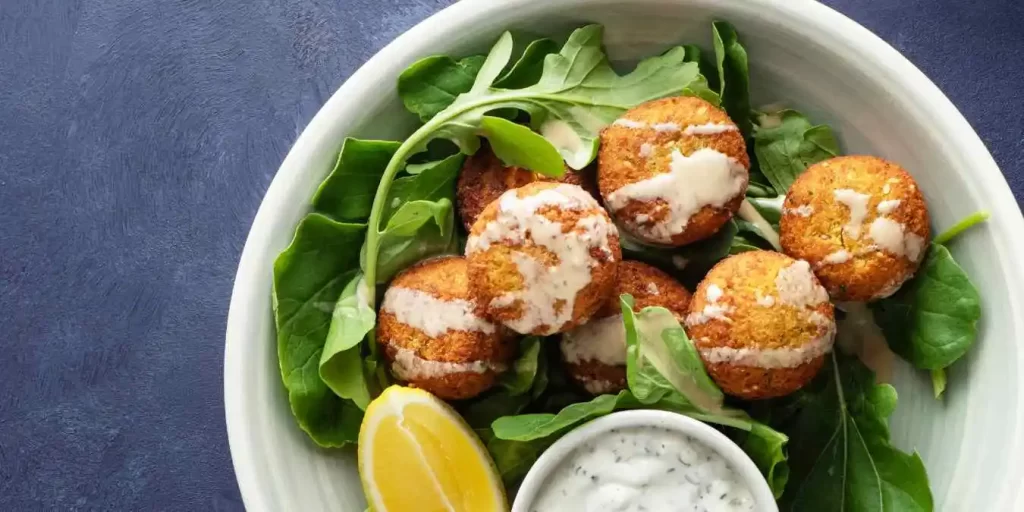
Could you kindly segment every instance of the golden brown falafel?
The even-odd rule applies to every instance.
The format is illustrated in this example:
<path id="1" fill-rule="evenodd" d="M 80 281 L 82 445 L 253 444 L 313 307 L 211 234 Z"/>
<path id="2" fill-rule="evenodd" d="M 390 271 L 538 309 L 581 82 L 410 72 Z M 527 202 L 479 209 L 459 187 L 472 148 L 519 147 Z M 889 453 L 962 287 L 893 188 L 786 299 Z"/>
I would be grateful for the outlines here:
<path id="1" fill-rule="evenodd" d="M 750 164 L 742 134 L 725 112 L 704 100 L 693 97 L 672 97 L 645 103 L 625 113 L 622 117 L 602 131 L 598 162 L 598 183 L 600 191 L 613 216 L 622 228 L 646 243 L 679 246 L 709 237 L 725 224 L 740 207 L 748 183 Z"/>
<path id="2" fill-rule="evenodd" d="M 930 234 L 929 215 L 923 195 L 912 177 L 899 165 L 874 156 L 843 156 L 817 163 L 806 170 L 792 185 L 784 202 L 780 228 L 781 245 L 786 254 L 809 262 L 833 299 L 841 301 L 870 301 L 891 295 L 916 272 L 926 250 Z"/>
<path id="3" fill-rule="evenodd" d="M 600 306 L 614 287 L 617 266 L 622 257 L 617 232 L 608 215 L 591 195 L 577 185 L 536 182 L 503 194 L 483 211 L 473 226 L 466 247 L 472 290 L 491 318 L 522 334 L 548 335 L 567 330 L 587 321 Z"/>
<path id="4" fill-rule="evenodd" d="M 563 334 L 560 346 L 568 373 L 575 382 L 592 394 L 615 393 L 626 388 L 626 343 L 619 296 L 626 294 L 634 296 L 634 310 L 638 312 L 647 306 L 659 306 L 668 309 L 682 323 L 686 316 L 691 296 L 687 289 L 671 277 L 655 267 L 636 261 L 622 261 L 619 265 L 617 285 L 614 290 L 590 322 Z"/>
<path id="5" fill-rule="evenodd" d="M 835 332 L 834 310 L 826 291 L 814 276 L 808 263 L 771 251 L 752 251 L 729 257 L 714 266 L 698 287 L 690 304 L 686 324 L 689 335 L 698 349 L 710 375 L 725 393 L 744 399 L 772 398 L 792 393 L 806 384 L 817 374 L 833 344 Z"/>
<path id="6" fill-rule="evenodd" d="M 485 319 L 483 308 L 474 299 L 469 289 L 468 263 L 463 257 L 446 256 L 423 261 L 403 271 L 392 282 L 384 295 L 378 320 L 377 340 L 394 376 L 399 380 L 430 392 L 443 399 L 452 400 L 471 398 L 491 387 L 500 373 L 506 370 L 515 353 L 515 343 L 502 328 Z"/>
<path id="7" fill-rule="evenodd" d="M 597 197 L 596 186 L 586 170 L 576 171 L 566 166 L 566 172 L 561 179 L 552 178 L 513 166 L 506 166 L 485 142 L 475 154 L 466 158 L 459 175 L 457 183 L 457 208 L 461 219 L 467 231 L 471 229 L 475 220 L 488 204 L 494 201 L 504 192 L 538 181 L 567 183 L 581 186 Z"/>

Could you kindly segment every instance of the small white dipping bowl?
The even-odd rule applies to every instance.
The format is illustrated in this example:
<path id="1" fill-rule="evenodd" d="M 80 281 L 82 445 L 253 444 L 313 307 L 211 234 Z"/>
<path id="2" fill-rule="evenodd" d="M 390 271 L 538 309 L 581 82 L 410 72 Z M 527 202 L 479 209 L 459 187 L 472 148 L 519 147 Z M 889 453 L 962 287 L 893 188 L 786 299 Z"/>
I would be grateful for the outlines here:
<path id="1" fill-rule="evenodd" d="M 579 447 L 592 439 L 613 429 L 636 427 L 657 427 L 670 429 L 694 438 L 721 456 L 747 485 L 756 503 L 756 512 L 778 512 L 778 508 L 768 483 L 754 463 L 743 450 L 725 435 L 701 421 L 676 413 L 654 410 L 629 410 L 615 413 L 599 418 L 571 431 L 548 448 L 531 468 L 518 491 L 511 512 L 527 512 L 538 497 L 552 473 L 561 464 Z"/>

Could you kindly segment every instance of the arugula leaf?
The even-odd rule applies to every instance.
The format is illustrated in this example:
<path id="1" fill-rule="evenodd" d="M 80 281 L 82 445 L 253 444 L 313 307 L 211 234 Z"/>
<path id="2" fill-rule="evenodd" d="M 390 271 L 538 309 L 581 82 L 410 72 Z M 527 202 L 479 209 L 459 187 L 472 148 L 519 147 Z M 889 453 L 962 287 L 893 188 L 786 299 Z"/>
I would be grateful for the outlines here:
<path id="1" fill-rule="evenodd" d="M 354 275 L 344 289 L 333 310 L 331 323 L 320 360 L 319 373 L 322 380 L 339 397 L 352 400 L 360 409 L 365 410 L 370 400 L 373 374 L 364 374 L 364 363 L 361 350 L 364 337 L 374 328 L 376 319 L 375 313 L 366 302 L 365 282 L 361 273 L 353 271 Z"/>
<path id="2" fill-rule="evenodd" d="M 874 316 L 894 352 L 921 369 L 936 370 L 947 367 L 964 355 L 974 343 L 981 312 L 980 295 L 966 274 L 944 246 L 932 243 L 915 277 L 892 296 L 872 304 Z"/>
<path id="3" fill-rule="evenodd" d="M 565 172 L 565 167 L 560 153 L 544 137 L 525 126 L 498 117 L 484 116 L 481 121 L 481 133 L 488 138 L 492 150 L 506 165 L 519 167 L 555 178 L 561 178 Z"/>
<path id="4" fill-rule="evenodd" d="M 559 53 L 547 55 L 537 84 L 519 89 L 503 89 L 492 86 L 512 56 L 512 37 L 505 33 L 494 46 L 481 66 L 469 91 L 461 94 L 443 110 L 432 117 L 406 140 L 395 153 L 381 178 L 371 213 L 363 267 L 369 282 L 381 282 L 377 267 L 382 258 L 384 234 L 381 225 L 392 182 L 411 156 L 425 149 L 433 139 L 447 139 L 456 143 L 464 154 L 472 154 L 479 146 L 479 134 L 483 117 L 489 112 L 501 109 L 517 109 L 529 113 L 531 126 L 549 139 L 573 168 L 581 169 L 594 159 L 599 131 L 631 107 L 647 101 L 697 90 L 712 94 L 699 72 L 697 63 L 684 63 L 684 48 L 673 48 L 663 55 L 643 60 L 631 74 L 620 76 L 614 72 L 601 48 L 602 27 L 594 25 L 575 30 Z M 371 286 L 370 305 L 375 303 L 374 291 Z M 406 78 L 417 74 L 411 70 Z"/>
<path id="5" fill-rule="evenodd" d="M 495 81 L 494 86 L 499 88 L 510 89 L 524 88 L 536 84 L 542 76 L 546 55 L 559 52 L 559 45 L 551 39 L 542 38 L 534 40 L 528 44 L 519 58 L 511 68 Z"/>
<path id="6" fill-rule="evenodd" d="M 932 511 L 933 502 L 925 468 L 919 456 L 903 453 L 890 444 L 887 421 L 896 406 L 897 397 L 894 388 L 887 384 L 874 384 L 874 375 L 855 358 L 842 358 L 834 353 L 831 362 L 813 384 L 800 393 L 802 408 L 789 418 L 782 430 L 793 439 L 800 439 L 791 448 L 789 455 L 789 486 L 780 503 L 782 511 L 816 510 L 839 510 L 851 512 Z"/>
<path id="7" fill-rule="evenodd" d="M 760 169 L 779 195 L 784 195 L 797 177 L 812 164 L 836 156 L 840 153 L 838 143 L 831 129 L 825 125 L 812 126 L 805 116 L 794 110 L 787 109 L 774 113 L 762 115 L 759 126 L 754 130 L 754 150 Z"/>
<path id="8" fill-rule="evenodd" d="M 629 388 L 635 397 L 643 403 L 655 403 L 664 396 L 664 391 L 677 392 L 699 410 L 721 412 L 724 395 L 707 373 L 699 354 L 673 314 L 667 309 L 660 307 L 648 307 L 635 314 L 633 310 L 634 302 L 632 296 L 625 294 L 620 297 L 620 303 L 626 335 L 627 353 L 627 379 Z"/>
<path id="9" fill-rule="evenodd" d="M 358 248 L 363 240 L 367 225 L 342 223 L 318 213 L 310 213 L 299 224 L 293 242 L 275 259 L 273 300 L 275 321 L 277 329 L 277 350 L 283 383 L 287 390 L 292 411 L 302 429 L 320 446 L 336 447 L 357 441 L 362 412 L 350 401 L 337 397 L 321 379 L 318 367 L 328 334 L 335 305 L 345 286 L 353 277 L 358 264 Z"/>
<path id="10" fill-rule="evenodd" d="M 729 116 L 738 126 L 745 139 L 752 137 L 753 127 L 750 117 L 749 77 L 747 53 L 739 42 L 737 32 L 731 24 L 721 21 L 715 21 L 712 25 L 714 45 L 718 75 L 720 82 L 718 92 L 721 97 L 722 104 Z"/>
<path id="11" fill-rule="evenodd" d="M 485 59 L 483 55 L 474 55 L 457 61 L 447 56 L 431 56 L 420 60 L 410 66 L 399 76 L 397 85 L 398 93 L 408 111 L 418 115 L 421 120 L 426 122 L 453 103 L 458 95 L 469 91 Z"/>
<path id="12" fill-rule="evenodd" d="M 327 178 L 322 182 L 312 200 L 314 210 L 341 221 L 365 221 L 370 213 L 374 196 L 385 168 L 402 143 L 391 141 L 363 140 L 346 137 L 334 168 Z"/>
<path id="13" fill-rule="evenodd" d="M 720 83 L 718 71 L 715 62 L 708 58 L 708 57 L 698 45 L 688 44 L 683 46 L 685 52 L 684 61 L 697 63 L 700 74 L 705 77 L 708 88 L 713 91 L 720 91 Z M 714 102 L 715 104 L 722 99 L 718 96 Z"/>

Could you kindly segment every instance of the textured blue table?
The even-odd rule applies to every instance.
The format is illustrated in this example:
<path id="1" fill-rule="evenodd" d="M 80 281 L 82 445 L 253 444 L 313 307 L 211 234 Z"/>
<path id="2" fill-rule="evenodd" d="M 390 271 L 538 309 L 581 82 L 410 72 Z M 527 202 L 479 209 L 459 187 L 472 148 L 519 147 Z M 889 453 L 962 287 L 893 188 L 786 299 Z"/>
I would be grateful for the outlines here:
<path id="1" fill-rule="evenodd" d="M 245 236 L 263 194 L 286 151 L 323 102 L 368 57 L 400 33 L 449 2 L 442 0 L 344 0 L 324 1 L 0 0 L 0 341 L 0 510 L 240 510 L 242 505 L 232 471 L 223 418 L 222 377 L 223 334 L 232 279 Z M 964 113 L 991 149 L 1019 198 L 1024 197 L 1024 7 L 1016 0 L 968 2 L 928 0 L 827 0 L 831 4 L 881 35 L 925 71 Z"/>

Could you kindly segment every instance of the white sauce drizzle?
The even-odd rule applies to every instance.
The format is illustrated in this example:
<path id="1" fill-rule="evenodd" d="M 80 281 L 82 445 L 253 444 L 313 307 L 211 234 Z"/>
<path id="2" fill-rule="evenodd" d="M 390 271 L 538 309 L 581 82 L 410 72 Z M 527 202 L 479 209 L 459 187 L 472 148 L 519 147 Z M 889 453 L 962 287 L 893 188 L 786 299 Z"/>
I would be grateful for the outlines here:
<path id="1" fill-rule="evenodd" d="M 768 349 L 750 348 L 715 347 L 701 349 L 701 353 L 704 359 L 711 363 L 729 363 L 738 365 L 770 369 L 777 368 L 791 368 L 799 366 L 829 352 L 832 348 L 835 331 L 834 325 L 824 334 L 807 343 L 795 348 L 772 348 Z"/>
<path id="2" fill-rule="evenodd" d="M 746 180 L 747 169 L 735 159 L 710 148 L 703 148 L 686 157 L 676 149 L 671 155 L 670 171 L 648 179 L 628 184 L 609 194 L 608 203 L 613 211 L 622 209 L 632 201 L 644 202 L 659 199 L 669 204 L 669 214 L 659 223 L 641 226 L 655 240 L 669 242 L 673 236 L 686 230 L 690 217 L 706 206 L 721 207 L 742 193 Z"/>
<path id="3" fill-rule="evenodd" d="M 867 213 L 867 206 L 871 196 L 857 192 L 851 189 L 838 189 L 834 191 L 834 196 L 837 201 L 847 206 L 850 211 L 850 219 L 843 229 L 845 234 L 857 240 L 860 236 L 863 222 Z"/>
<path id="4" fill-rule="evenodd" d="M 659 295 L 660 291 L 655 283 L 651 282 L 649 282 L 646 286 L 646 290 L 648 294 L 653 295 Z"/>
<path id="5" fill-rule="evenodd" d="M 880 214 L 885 215 L 891 214 L 900 204 L 902 200 L 896 199 L 892 199 L 890 200 L 885 200 L 880 202 L 877 207 L 877 210 Z"/>
<path id="6" fill-rule="evenodd" d="M 495 332 L 494 325 L 476 315 L 474 303 L 462 299 L 443 300 L 426 292 L 409 288 L 391 286 L 385 293 L 382 305 L 383 311 L 393 314 L 399 322 L 419 330 L 431 337 L 437 337 L 449 331 L 476 331 L 490 334 Z"/>
<path id="7" fill-rule="evenodd" d="M 791 214 L 803 217 L 807 217 L 811 216 L 814 212 L 813 206 L 809 205 L 801 205 L 794 208 L 783 208 L 783 214 Z"/>
<path id="8" fill-rule="evenodd" d="M 921 254 L 924 244 L 924 238 L 911 232 L 906 232 L 904 225 L 887 217 L 878 217 L 871 223 L 868 234 L 877 246 L 897 256 L 901 256 L 916 262 Z"/>
<path id="9" fill-rule="evenodd" d="M 779 297 L 782 302 L 799 308 L 812 307 L 828 302 L 829 298 L 828 294 L 824 287 L 817 283 L 808 262 L 799 260 L 780 270 L 776 276 L 775 283 Z"/>
<path id="10" fill-rule="evenodd" d="M 565 211 L 580 210 L 599 210 L 600 206 L 592 196 L 580 187 L 564 184 L 521 199 L 513 189 L 500 196 L 496 219 L 488 223 L 480 234 L 469 238 L 466 248 L 468 254 L 485 250 L 498 241 L 521 245 L 531 242 L 552 252 L 558 259 L 558 265 L 548 267 L 522 252 L 514 252 L 512 257 L 524 281 L 523 289 L 507 293 L 492 300 L 489 306 L 500 308 L 520 302 L 524 313 L 517 319 L 507 322 L 508 326 L 520 333 L 531 332 L 541 326 L 547 326 L 551 334 L 571 319 L 576 296 L 591 280 L 591 269 L 600 264 L 591 254 L 591 249 L 600 249 L 610 261 L 613 254 L 608 242 L 609 237 L 616 233 L 616 228 L 606 217 L 598 215 L 589 216 L 579 220 L 571 231 L 563 234 L 563 225 L 535 213 L 543 207 L 555 206 Z"/>
<path id="11" fill-rule="evenodd" d="M 582 167 L 590 157 L 592 149 L 586 145 L 578 133 L 567 122 L 557 119 L 551 119 L 542 124 L 540 130 L 541 135 L 551 143 L 571 167 L 576 168 Z"/>
<path id="12" fill-rule="evenodd" d="M 633 120 L 625 118 L 621 118 L 615 121 L 613 125 L 634 129 L 650 128 L 660 133 L 675 133 L 680 132 L 685 135 L 691 136 L 698 135 L 715 135 L 723 133 L 738 131 L 738 127 L 734 124 L 728 123 L 711 123 L 695 124 L 684 127 L 677 123 L 673 122 L 654 123 L 650 124 L 640 121 Z"/>
<path id="13" fill-rule="evenodd" d="M 816 265 L 819 268 L 829 265 L 836 264 L 841 264 L 850 260 L 853 256 L 850 252 L 844 249 L 840 249 L 826 256 Z"/>
<path id="14" fill-rule="evenodd" d="M 714 319 L 720 320 L 730 324 L 733 320 L 726 315 L 733 312 L 734 308 L 726 304 L 719 304 L 718 301 L 724 294 L 723 290 L 715 284 L 710 284 L 705 291 L 706 295 L 707 303 L 701 311 L 691 313 L 686 317 L 685 322 L 687 326 L 702 325 Z"/>
<path id="15" fill-rule="evenodd" d="M 648 158 L 654 154 L 654 147 L 652 144 L 644 142 L 641 146 L 639 152 L 639 156 L 643 158 Z"/>
<path id="16" fill-rule="evenodd" d="M 610 381 L 593 379 L 587 378 L 583 378 L 581 381 L 584 388 L 587 392 L 595 395 L 599 395 L 609 393 L 616 391 L 618 387 L 617 384 Z"/>
<path id="17" fill-rule="evenodd" d="M 591 321 L 570 331 L 563 334 L 560 348 L 567 363 L 576 364 L 588 361 L 595 361 L 608 365 L 626 365 L 626 334 L 622 314 Z"/>
<path id="18" fill-rule="evenodd" d="M 503 372 L 508 368 L 504 364 L 483 360 L 458 363 L 428 360 L 417 355 L 414 350 L 398 347 L 391 368 L 392 373 L 401 380 L 410 380 L 441 377 L 458 373 L 475 373 L 480 374 L 490 371 L 497 373 Z"/>

